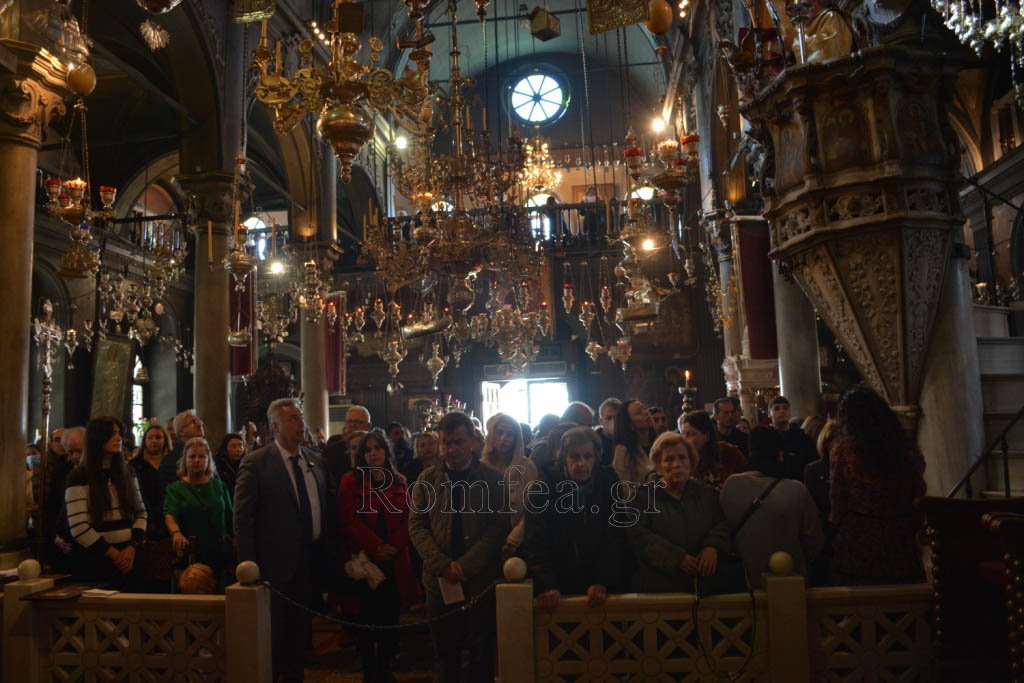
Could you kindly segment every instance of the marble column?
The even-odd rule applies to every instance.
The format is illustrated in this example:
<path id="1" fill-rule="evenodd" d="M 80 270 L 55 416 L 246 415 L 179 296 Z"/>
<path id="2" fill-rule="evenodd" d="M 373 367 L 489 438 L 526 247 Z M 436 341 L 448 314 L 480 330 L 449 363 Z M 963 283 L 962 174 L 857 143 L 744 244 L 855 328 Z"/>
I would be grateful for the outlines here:
<path id="1" fill-rule="evenodd" d="M 962 248 L 959 256 L 953 256 L 949 264 L 925 365 L 919 402 L 921 414 L 918 423 L 918 444 L 926 459 L 925 477 L 929 495 L 944 496 L 965 473 L 970 463 L 980 455 L 985 445 L 984 410 L 977 344 L 974 330 L 966 249 Z M 985 470 L 982 466 L 976 484 L 984 482 Z M 976 486 L 975 495 L 983 486 Z"/>
<path id="2" fill-rule="evenodd" d="M 3 171 L 3 188 L 0 192 L 0 224 L 3 230 L 3 247 L 0 251 L 0 290 L 4 297 L 4 309 L 0 321 L 0 569 L 16 567 L 26 546 L 25 527 L 25 452 L 30 348 L 31 292 L 37 161 L 38 152 L 51 119 L 66 112 L 62 96 L 65 83 L 62 65 L 40 49 L 25 44 L 0 41 L 0 48 L 9 59 L 0 68 L 0 167 Z"/>
<path id="3" fill-rule="evenodd" d="M 817 331 L 814 306 L 797 284 L 779 272 L 778 263 L 773 263 L 773 278 L 780 385 L 782 394 L 791 402 L 791 413 L 795 418 L 821 414 L 821 386 Z"/>
<path id="4" fill-rule="evenodd" d="M 317 429 L 323 429 L 326 435 L 329 425 L 327 381 L 326 370 L 326 353 L 325 322 L 322 318 L 314 323 L 304 310 L 301 314 L 300 328 L 301 332 L 301 385 L 303 397 L 303 413 L 308 428 L 314 435 Z"/>
<path id="5" fill-rule="evenodd" d="M 229 248 L 232 218 L 231 201 L 232 174 L 220 172 L 178 177 L 178 182 L 185 191 L 195 194 L 199 204 L 199 219 L 193 251 L 195 256 L 194 321 L 193 330 L 194 348 L 193 407 L 205 423 L 207 440 L 216 444 L 231 427 L 230 410 L 231 386 L 229 349 L 226 338 L 229 327 L 229 276 L 222 265 Z"/>

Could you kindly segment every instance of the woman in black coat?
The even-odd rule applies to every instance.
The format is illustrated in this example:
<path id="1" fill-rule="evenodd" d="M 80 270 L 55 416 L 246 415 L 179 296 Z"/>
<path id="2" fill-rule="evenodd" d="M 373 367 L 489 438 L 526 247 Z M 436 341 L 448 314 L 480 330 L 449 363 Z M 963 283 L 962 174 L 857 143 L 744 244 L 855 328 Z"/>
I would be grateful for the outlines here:
<path id="1" fill-rule="evenodd" d="M 557 609 L 563 595 L 586 595 L 590 606 L 602 606 L 608 593 L 622 591 L 623 559 L 626 549 L 621 525 L 627 524 L 629 520 L 617 518 L 616 514 L 625 514 L 625 507 L 616 504 L 623 494 L 621 484 L 613 469 L 601 465 L 601 441 L 593 429 L 578 427 L 566 432 L 561 440 L 555 465 L 549 472 L 549 476 L 543 493 L 527 495 L 525 537 L 521 551 L 529 567 L 540 606 L 548 610 Z"/>

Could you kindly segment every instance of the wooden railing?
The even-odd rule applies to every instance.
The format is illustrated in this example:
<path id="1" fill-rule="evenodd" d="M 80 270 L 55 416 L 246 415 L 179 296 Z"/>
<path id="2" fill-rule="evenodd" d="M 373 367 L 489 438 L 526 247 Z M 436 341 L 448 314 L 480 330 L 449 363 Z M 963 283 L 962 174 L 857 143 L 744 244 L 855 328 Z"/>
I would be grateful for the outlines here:
<path id="1" fill-rule="evenodd" d="M 763 592 L 702 598 L 688 594 L 611 596 L 602 608 L 588 608 L 585 598 L 568 598 L 551 614 L 534 609 L 531 583 L 507 583 L 497 586 L 499 668 L 502 681 L 721 681 L 909 681 L 930 680 L 933 640 L 931 623 L 932 591 L 930 585 L 806 589 L 803 577 L 769 576 Z"/>
<path id="2" fill-rule="evenodd" d="M 105 597 L 83 597 L 67 600 L 23 600 L 27 596 L 53 588 L 53 580 L 38 578 L 38 564 L 27 560 L 19 569 L 19 581 L 4 586 L 3 633 L 3 681 L 27 682 L 124 680 L 129 681 L 215 681 L 268 683 L 271 679 L 269 591 L 257 582 L 258 572 L 253 564 L 249 573 L 239 569 L 249 585 L 230 585 L 223 596 L 116 594 Z"/>

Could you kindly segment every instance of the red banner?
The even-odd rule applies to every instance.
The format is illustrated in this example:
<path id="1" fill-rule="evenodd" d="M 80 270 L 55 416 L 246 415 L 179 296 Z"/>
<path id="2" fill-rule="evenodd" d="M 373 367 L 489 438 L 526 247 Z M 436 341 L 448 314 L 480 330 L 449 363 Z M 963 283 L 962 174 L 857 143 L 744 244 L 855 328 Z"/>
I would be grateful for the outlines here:
<path id="1" fill-rule="evenodd" d="M 245 286 L 244 291 L 236 291 L 235 286 L 235 280 L 233 276 L 228 277 L 230 309 L 229 320 L 229 326 L 231 331 L 248 329 L 251 336 L 249 343 L 244 346 L 230 346 L 230 362 L 231 374 L 236 377 L 252 375 L 256 369 L 258 349 L 258 335 L 255 326 L 256 280 L 256 271 L 247 276 L 244 282 Z"/>
<path id="2" fill-rule="evenodd" d="M 345 317 L 347 304 L 346 292 L 342 291 L 333 293 L 328 296 L 328 302 L 336 307 L 337 315 L 337 321 L 332 325 L 324 320 L 324 330 L 326 346 L 326 358 L 327 390 L 329 394 L 339 394 L 343 395 L 347 393 L 346 380 L 346 361 L 345 357 L 346 349 Z"/>
<path id="3" fill-rule="evenodd" d="M 748 333 L 750 358 L 755 359 L 773 359 L 778 357 L 775 317 L 772 262 L 768 254 L 771 248 L 769 225 L 762 219 L 739 219 L 737 223 L 738 246 L 737 250 L 741 268 L 742 295 Z"/>

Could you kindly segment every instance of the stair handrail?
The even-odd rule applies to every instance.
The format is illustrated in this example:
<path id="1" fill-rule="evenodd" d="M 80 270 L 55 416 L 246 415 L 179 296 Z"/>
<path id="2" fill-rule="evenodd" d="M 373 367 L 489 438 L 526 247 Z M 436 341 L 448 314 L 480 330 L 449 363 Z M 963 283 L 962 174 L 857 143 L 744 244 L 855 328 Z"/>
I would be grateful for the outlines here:
<path id="1" fill-rule="evenodd" d="M 947 494 L 946 498 L 953 498 L 966 484 L 968 497 L 972 497 L 972 492 L 969 480 L 977 470 L 1000 444 L 1003 457 L 1003 478 L 1005 496 L 1010 498 L 1009 459 L 1009 451 L 1006 437 L 1011 429 L 1024 417 L 1024 405 L 1021 406 L 1012 419 L 990 443 L 983 453 L 970 467 L 966 473 Z"/>

